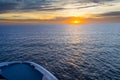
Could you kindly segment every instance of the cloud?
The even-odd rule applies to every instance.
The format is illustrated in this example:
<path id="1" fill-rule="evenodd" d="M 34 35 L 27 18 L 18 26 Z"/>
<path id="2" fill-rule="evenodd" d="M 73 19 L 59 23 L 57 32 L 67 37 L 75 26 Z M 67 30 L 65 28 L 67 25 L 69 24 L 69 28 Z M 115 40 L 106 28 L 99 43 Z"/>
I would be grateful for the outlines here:
<path id="1" fill-rule="evenodd" d="M 92 15 L 93 17 L 86 18 L 86 19 L 88 22 L 89 23 L 120 23 L 120 11 L 112 11 L 114 12 L 109 12 L 98 14 L 94 14 Z M 96 19 L 96 17 L 97 17 L 97 18 Z"/>
<path id="2" fill-rule="evenodd" d="M 6 3 L 0 2 L 0 13 L 4 13 L 11 10 L 14 10 L 17 5 L 16 3 Z"/>
<path id="3" fill-rule="evenodd" d="M 99 14 L 96 16 L 105 17 L 120 17 L 120 11 L 113 11 L 115 12 L 110 12 Z"/>
<path id="4" fill-rule="evenodd" d="M 88 8 L 93 7 L 100 6 L 98 5 L 89 5 L 85 6 L 81 6 L 76 9 L 79 9 Z"/>
<path id="5" fill-rule="evenodd" d="M 84 1 L 96 3 L 106 2 L 115 1 L 113 0 L 86 0 Z"/>
<path id="6" fill-rule="evenodd" d="M 52 5 L 53 2 L 56 2 L 52 0 L 53 1 L 47 0 L 1 0 L 0 3 L 0 13 L 4 13 L 8 12 L 12 11 L 10 12 L 16 11 L 14 12 L 19 11 L 27 11 L 36 10 L 45 11 L 49 11 L 52 10 L 50 11 L 56 10 L 60 10 L 64 8 L 58 8 Z"/>
<path id="7" fill-rule="evenodd" d="M 91 3 L 101 3 L 113 1 L 115 0 L 65 0 L 67 1 L 63 0 L 0 0 L 0 13 L 14 12 L 15 10 L 15 12 L 20 11 L 33 11 L 31 10 L 40 11 L 54 11 L 58 10 L 62 10 L 66 9 L 62 7 L 65 5 L 62 4 L 58 4 L 62 2 L 67 5 L 67 4 L 71 4 L 84 3 L 88 4 Z M 92 7 L 93 7 L 93 5 L 91 6 L 85 5 L 87 6 L 81 7 L 80 6 L 80 5 L 76 7 L 85 8 Z M 70 2 L 72 3 L 69 3 Z M 56 5 L 57 4 L 59 5 Z"/>
<path id="8" fill-rule="evenodd" d="M 83 3 L 103 3 L 107 2 L 116 1 L 114 0 L 77 0 L 78 2 Z"/>

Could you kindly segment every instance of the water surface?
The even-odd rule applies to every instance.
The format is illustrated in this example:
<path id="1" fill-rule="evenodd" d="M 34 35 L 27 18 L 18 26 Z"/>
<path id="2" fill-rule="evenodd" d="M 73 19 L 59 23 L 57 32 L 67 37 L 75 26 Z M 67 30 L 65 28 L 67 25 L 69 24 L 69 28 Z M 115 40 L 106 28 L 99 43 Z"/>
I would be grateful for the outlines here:
<path id="1" fill-rule="evenodd" d="M 37 63 L 43 66 L 61 80 L 119 80 L 120 78 L 120 23 L 115 23 L 117 24 L 103 24 L 83 25 L 0 25 L 0 62 L 9 61 L 32 61 Z"/>

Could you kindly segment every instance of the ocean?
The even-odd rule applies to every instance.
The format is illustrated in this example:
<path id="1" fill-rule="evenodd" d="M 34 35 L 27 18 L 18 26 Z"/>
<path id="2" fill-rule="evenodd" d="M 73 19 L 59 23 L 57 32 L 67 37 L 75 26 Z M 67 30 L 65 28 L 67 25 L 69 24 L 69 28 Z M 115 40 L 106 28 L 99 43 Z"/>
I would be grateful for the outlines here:
<path id="1" fill-rule="evenodd" d="M 110 24 L 99 24 L 79 25 L 47 25 L 37 25 L 33 24 L 33 25 L 24 24 L 17 25 L 19 24 L 12 24 L 8 25 L 8 24 L 5 25 L 1 24 L 0 27 L 0 62 L 11 61 L 31 61 L 39 64 L 48 70 L 52 73 L 60 80 L 120 80 L 120 23 L 112 23 Z"/>

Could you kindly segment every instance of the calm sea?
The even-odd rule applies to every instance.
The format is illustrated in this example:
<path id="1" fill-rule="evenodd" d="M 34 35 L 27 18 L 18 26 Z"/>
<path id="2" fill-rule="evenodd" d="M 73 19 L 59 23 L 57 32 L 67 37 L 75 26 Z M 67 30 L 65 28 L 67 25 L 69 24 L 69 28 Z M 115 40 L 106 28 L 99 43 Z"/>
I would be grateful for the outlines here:
<path id="1" fill-rule="evenodd" d="M 9 61 L 32 61 L 37 63 L 41 65 L 55 75 L 58 79 L 63 80 L 120 80 L 120 26 L 119 22 L 114 24 L 101 24 L 81 25 L 0 25 L 0 62 Z"/>

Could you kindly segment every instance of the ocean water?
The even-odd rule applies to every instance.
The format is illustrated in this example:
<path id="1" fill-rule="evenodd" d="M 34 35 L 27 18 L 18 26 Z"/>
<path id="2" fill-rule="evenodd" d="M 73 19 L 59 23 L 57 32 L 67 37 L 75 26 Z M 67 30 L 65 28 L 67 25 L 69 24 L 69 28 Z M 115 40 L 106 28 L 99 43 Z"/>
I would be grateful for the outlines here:
<path id="1" fill-rule="evenodd" d="M 0 25 L 0 62 L 9 61 L 32 61 L 37 63 L 44 67 L 52 73 L 60 80 L 120 80 L 120 25 L 119 23 L 116 23 L 112 24 L 101 24 L 81 25 Z"/>

